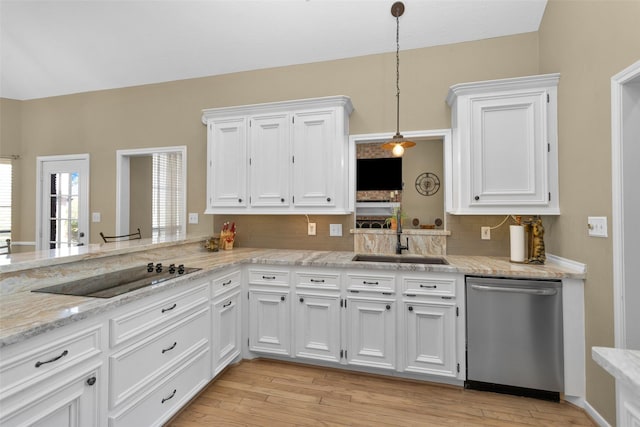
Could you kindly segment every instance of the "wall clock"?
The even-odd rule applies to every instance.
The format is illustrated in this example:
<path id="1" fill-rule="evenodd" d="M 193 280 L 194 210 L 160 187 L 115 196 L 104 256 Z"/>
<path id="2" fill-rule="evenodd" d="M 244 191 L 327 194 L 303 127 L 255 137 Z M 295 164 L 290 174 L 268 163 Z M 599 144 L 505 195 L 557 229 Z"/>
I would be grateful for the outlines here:
<path id="1" fill-rule="evenodd" d="M 415 187 L 419 194 L 426 196 L 430 196 L 436 194 L 440 187 L 440 180 L 436 174 L 430 172 L 426 172 L 419 175 L 416 179 L 415 183 Z"/>

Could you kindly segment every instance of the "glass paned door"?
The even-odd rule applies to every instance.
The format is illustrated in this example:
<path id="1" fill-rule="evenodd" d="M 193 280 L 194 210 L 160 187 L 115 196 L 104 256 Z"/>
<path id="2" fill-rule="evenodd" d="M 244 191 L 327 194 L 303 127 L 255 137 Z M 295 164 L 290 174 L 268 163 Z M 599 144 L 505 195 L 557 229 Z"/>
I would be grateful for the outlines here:
<path id="1" fill-rule="evenodd" d="M 55 249 L 76 246 L 81 246 L 88 242 L 87 236 L 88 230 L 88 179 L 89 159 L 73 160 L 46 160 L 41 163 L 41 177 L 42 187 L 41 194 L 42 206 L 39 242 L 39 249 Z"/>
<path id="2" fill-rule="evenodd" d="M 79 208 L 78 204 L 79 198 L 78 186 L 79 176 L 79 172 L 62 172 L 49 175 L 50 183 L 50 211 L 49 248 L 53 249 L 64 246 L 76 246 L 82 243 L 79 239 Z"/>

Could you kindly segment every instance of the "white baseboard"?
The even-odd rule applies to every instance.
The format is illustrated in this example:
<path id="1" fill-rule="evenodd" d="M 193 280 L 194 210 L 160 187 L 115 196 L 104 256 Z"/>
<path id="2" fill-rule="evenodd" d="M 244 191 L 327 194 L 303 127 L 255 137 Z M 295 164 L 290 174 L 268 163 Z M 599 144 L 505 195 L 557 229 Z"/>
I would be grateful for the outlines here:
<path id="1" fill-rule="evenodd" d="M 612 427 L 587 401 L 584 401 L 584 409 L 591 418 L 601 427 Z"/>

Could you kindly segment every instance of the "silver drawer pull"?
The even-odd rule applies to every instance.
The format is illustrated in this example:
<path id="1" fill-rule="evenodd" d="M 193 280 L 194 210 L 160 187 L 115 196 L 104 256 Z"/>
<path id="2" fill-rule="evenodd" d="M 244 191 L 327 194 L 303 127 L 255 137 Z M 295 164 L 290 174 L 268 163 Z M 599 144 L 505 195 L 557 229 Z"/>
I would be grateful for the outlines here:
<path id="1" fill-rule="evenodd" d="M 432 289 L 436 289 L 437 287 L 437 285 L 426 285 L 420 284 L 420 287 L 423 288 Z"/>
<path id="2" fill-rule="evenodd" d="M 315 283 L 323 283 L 326 281 L 323 279 L 310 279 L 310 282 Z"/>
<path id="3" fill-rule="evenodd" d="M 262 279 L 267 280 L 275 280 L 276 278 L 276 276 L 264 276 L 263 274 Z"/>
<path id="4" fill-rule="evenodd" d="M 229 301 L 229 302 L 223 305 L 222 307 L 225 308 L 231 305 L 232 303 L 232 301 Z"/>
<path id="5" fill-rule="evenodd" d="M 379 282 L 378 281 L 372 282 L 367 281 L 363 281 L 363 284 L 366 285 L 379 285 Z"/>
<path id="6" fill-rule="evenodd" d="M 168 312 L 166 311 L 170 311 L 176 308 L 177 306 L 177 305 L 175 302 L 171 307 L 167 308 L 164 308 L 160 311 L 163 313 Z"/>
<path id="7" fill-rule="evenodd" d="M 222 283 L 222 286 L 226 286 L 232 283 L 232 280 L 231 279 L 226 282 Z"/>
<path id="8" fill-rule="evenodd" d="M 35 363 L 35 367 L 38 368 L 43 365 L 46 364 L 54 362 L 58 360 L 67 355 L 68 355 L 68 350 L 64 350 L 60 355 L 49 360 L 42 362 L 38 361 Z"/>
<path id="9" fill-rule="evenodd" d="M 175 396 L 177 390 L 175 389 L 174 389 L 171 395 L 165 398 L 163 398 L 161 402 L 162 404 L 171 399 Z"/>
<path id="10" fill-rule="evenodd" d="M 167 348 L 162 350 L 162 354 L 164 354 L 164 353 L 172 350 L 176 347 L 177 343 L 178 342 L 174 342 L 173 345 Z"/>

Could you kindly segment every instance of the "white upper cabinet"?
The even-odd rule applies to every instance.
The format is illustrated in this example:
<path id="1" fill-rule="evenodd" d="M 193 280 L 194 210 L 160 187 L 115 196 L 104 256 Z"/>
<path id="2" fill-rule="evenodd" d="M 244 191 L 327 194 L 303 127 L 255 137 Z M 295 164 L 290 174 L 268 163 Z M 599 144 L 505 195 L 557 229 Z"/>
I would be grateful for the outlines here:
<path id="1" fill-rule="evenodd" d="M 557 88 L 559 73 L 536 76 L 460 84 L 451 87 L 446 101 L 452 107 L 452 120 L 453 138 L 448 165 L 451 169 L 451 190 L 446 201 L 446 212 L 457 214 L 559 214 L 557 143 Z"/>
<path id="2" fill-rule="evenodd" d="M 289 188 L 290 175 L 291 151 L 290 147 L 289 114 L 284 114 L 257 116 L 250 118 L 249 140 L 250 160 L 251 206 L 256 207 L 274 206 L 279 207 L 288 207 L 291 200 Z"/>
<path id="3" fill-rule="evenodd" d="M 207 126 L 208 138 L 207 208 L 205 214 L 347 214 L 353 212 L 354 204 L 350 168 L 355 166 L 354 151 L 348 148 L 349 116 L 353 109 L 350 99 L 344 96 L 329 97 L 203 110 L 202 121 Z"/>
<path id="4" fill-rule="evenodd" d="M 243 117 L 233 117 L 207 121 L 208 135 L 207 201 L 207 211 L 214 206 L 230 208 L 246 207 L 248 202 L 247 191 L 247 156 L 246 129 L 247 119 Z"/>

